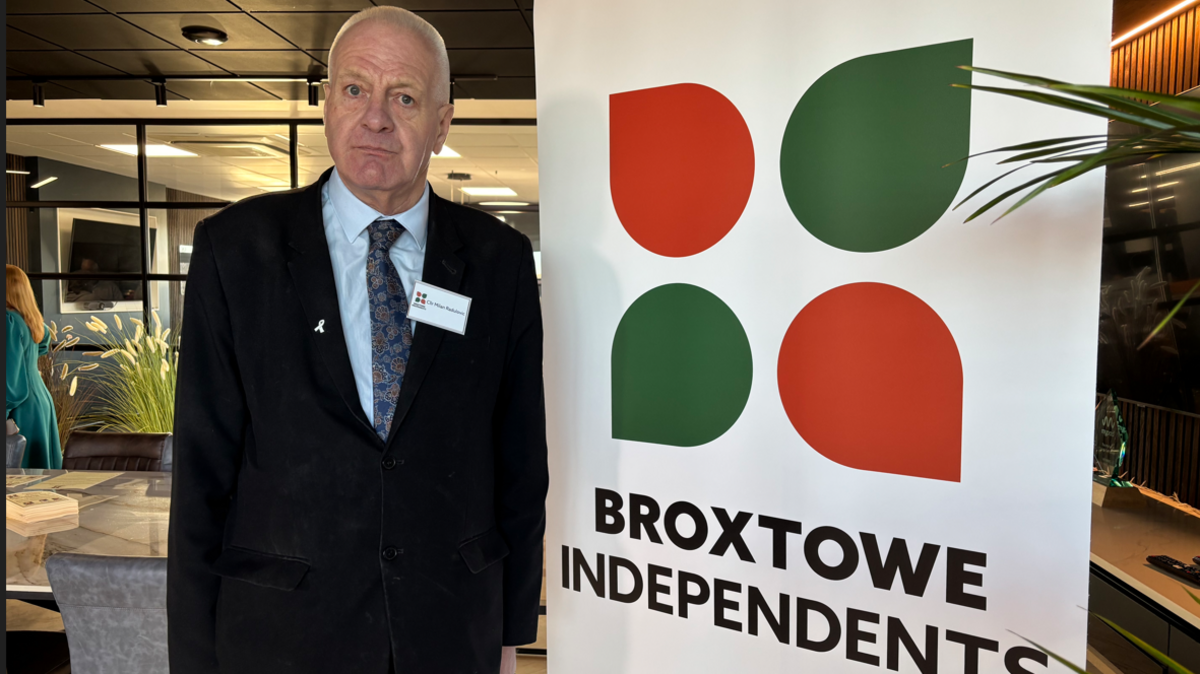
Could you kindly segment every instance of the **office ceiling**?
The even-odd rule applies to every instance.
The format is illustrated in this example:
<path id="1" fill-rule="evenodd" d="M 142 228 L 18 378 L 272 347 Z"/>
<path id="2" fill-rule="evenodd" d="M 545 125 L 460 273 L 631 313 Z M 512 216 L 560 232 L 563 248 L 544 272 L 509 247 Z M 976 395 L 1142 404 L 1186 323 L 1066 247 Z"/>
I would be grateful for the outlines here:
<path id="1" fill-rule="evenodd" d="M 353 12 L 378 4 L 395 4 L 412 10 L 435 26 L 446 40 L 457 98 L 490 99 L 534 99 L 533 0 L 7 0 L 7 77 L 44 77 L 46 99 L 81 98 L 119 100 L 154 99 L 154 88 L 149 79 L 156 76 L 310 77 L 324 75 L 330 44 L 338 28 Z M 244 82 L 168 81 L 168 100 L 306 100 L 304 82 Z M 216 47 L 193 43 L 182 36 L 181 28 L 193 25 L 217 28 L 229 34 L 227 43 Z M 8 99 L 30 98 L 33 92 L 30 81 L 8 80 Z M 54 81 L 57 76 L 137 76 L 146 80 Z"/>
<path id="2" fill-rule="evenodd" d="M 216 123 L 203 126 L 147 126 L 148 145 L 169 145 L 187 152 L 182 156 L 148 157 L 148 181 L 201 196 L 230 201 L 290 187 L 287 126 L 273 125 L 220 126 Z M 535 204 L 538 200 L 537 127 L 454 125 L 446 144 L 458 157 L 434 157 L 431 162 L 428 179 L 440 196 L 468 203 L 517 201 Z M 23 157 L 41 157 L 136 178 L 135 157 L 104 146 L 130 147 L 136 141 L 133 127 L 97 125 L 6 127 L 6 152 Z M 332 163 L 321 125 L 298 126 L 299 182 L 303 185 L 315 181 Z M 504 196 L 469 196 L 460 189 L 507 188 L 512 192 Z M 468 180 L 449 180 L 450 173 L 470 175 Z M 112 197 L 134 199 L 134 194 Z"/>
<path id="3" fill-rule="evenodd" d="M 1120 36 L 1152 19 L 1179 4 L 1179 0 L 1114 0 L 1113 7 L 1113 38 Z"/>

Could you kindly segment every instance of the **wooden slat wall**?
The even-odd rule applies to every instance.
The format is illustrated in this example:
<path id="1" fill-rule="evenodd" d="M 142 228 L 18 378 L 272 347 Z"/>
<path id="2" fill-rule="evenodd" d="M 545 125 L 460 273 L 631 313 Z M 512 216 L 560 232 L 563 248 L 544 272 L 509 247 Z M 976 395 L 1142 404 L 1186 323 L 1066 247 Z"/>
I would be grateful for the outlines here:
<path id="1" fill-rule="evenodd" d="M 1178 94 L 1200 85 L 1200 4 L 1189 9 L 1137 37 L 1118 46 L 1111 53 L 1111 86 L 1138 89 L 1167 94 Z"/>
<path id="2" fill-rule="evenodd" d="M 1169 496 L 1174 495 L 1181 501 L 1200 508 L 1200 415 L 1192 414 L 1118 398 L 1119 405 L 1130 436 L 1125 467 L 1127 480 Z"/>
<path id="3" fill-rule="evenodd" d="M 219 209 L 215 208 L 211 210 L 167 210 L 169 274 L 180 274 L 179 245 L 192 245 L 195 228 L 199 222 Z M 183 311 L 183 300 L 180 282 L 172 281 L 170 285 L 170 321 L 168 325 L 178 334 Z M 218 201 L 220 200 L 175 189 L 167 188 L 166 201 Z"/>
<path id="4" fill-rule="evenodd" d="M 6 264 L 12 264 L 28 272 L 28 209 L 6 209 Z M 26 192 L 27 176 L 18 174 L 6 174 L 6 200 L 15 201 L 26 201 Z M 24 157 L 6 153 L 6 169 L 24 170 Z"/>

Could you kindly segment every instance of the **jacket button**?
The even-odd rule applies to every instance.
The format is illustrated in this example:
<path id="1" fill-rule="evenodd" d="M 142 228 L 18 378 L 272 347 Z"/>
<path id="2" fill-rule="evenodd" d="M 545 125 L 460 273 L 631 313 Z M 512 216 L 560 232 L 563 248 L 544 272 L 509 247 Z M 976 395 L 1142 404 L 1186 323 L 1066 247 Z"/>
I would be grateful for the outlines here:
<path id="1" fill-rule="evenodd" d="M 397 463 L 396 459 L 392 457 L 386 457 L 382 463 L 382 467 L 386 470 L 390 470 L 396 467 Z"/>
<path id="2" fill-rule="evenodd" d="M 384 559 L 389 561 L 393 560 L 398 556 L 399 552 L 395 547 L 388 547 L 383 551 L 382 555 Z"/>

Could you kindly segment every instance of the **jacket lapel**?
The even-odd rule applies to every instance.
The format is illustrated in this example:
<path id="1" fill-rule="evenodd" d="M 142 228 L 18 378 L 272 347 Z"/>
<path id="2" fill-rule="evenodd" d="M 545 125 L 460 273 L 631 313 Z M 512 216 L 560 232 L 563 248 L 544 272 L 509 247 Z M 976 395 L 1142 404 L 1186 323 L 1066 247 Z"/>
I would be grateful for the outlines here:
<path id="1" fill-rule="evenodd" d="M 429 215 L 429 236 L 424 261 L 422 279 L 425 283 L 454 292 L 460 288 L 465 269 L 465 263 L 456 253 L 462 246 L 457 227 L 445 201 L 432 192 Z M 422 323 L 414 332 L 413 343 L 388 438 L 389 447 L 412 404 L 433 362 L 445 333 L 443 329 Z"/>
<path id="2" fill-rule="evenodd" d="M 363 411 L 349 358 L 339 307 L 332 265 L 324 230 L 321 197 L 322 187 L 332 173 L 331 169 L 324 173 L 318 181 L 301 192 L 298 207 L 288 223 L 289 270 L 308 321 L 307 339 L 313 340 L 338 391 L 350 412 L 377 441 L 378 437 Z"/>

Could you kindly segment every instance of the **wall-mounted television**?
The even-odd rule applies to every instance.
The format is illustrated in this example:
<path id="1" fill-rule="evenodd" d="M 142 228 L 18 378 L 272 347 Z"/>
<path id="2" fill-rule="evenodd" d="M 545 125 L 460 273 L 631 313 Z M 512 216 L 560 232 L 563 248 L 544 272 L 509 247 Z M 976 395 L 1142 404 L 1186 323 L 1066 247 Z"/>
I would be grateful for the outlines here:
<path id="1" fill-rule="evenodd" d="M 68 272 L 83 274 L 122 272 L 131 273 L 141 273 L 140 227 L 136 226 L 81 218 L 72 218 Z M 80 280 L 69 281 L 65 300 L 70 301 L 104 301 L 141 300 L 142 289 L 139 281 Z M 150 230 L 149 258 L 153 261 L 156 247 L 157 231 Z"/>
<path id="2" fill-rule="evenodd" d="M 127 280 L 91 279 L 81 278 L 90 275 L 114 273 L 141 274 L 140 222 L 138 214 L 99 208 L 60 208 L 56 210 L 59 255 L 55 265 L 64 272 L 80 278 L 71 278 L 58 282 L 61 313 L 139 312 L 143 309 L 141 281 L 137 278 Z M 149 233 L 149 273 L 168 268 L 166 229 L 160 227 L 156 217 L 152 215 L 148 217 Z M 162 283 L 151 284 L 151 306 L 157 310 Z"/>

